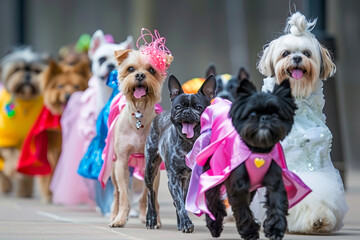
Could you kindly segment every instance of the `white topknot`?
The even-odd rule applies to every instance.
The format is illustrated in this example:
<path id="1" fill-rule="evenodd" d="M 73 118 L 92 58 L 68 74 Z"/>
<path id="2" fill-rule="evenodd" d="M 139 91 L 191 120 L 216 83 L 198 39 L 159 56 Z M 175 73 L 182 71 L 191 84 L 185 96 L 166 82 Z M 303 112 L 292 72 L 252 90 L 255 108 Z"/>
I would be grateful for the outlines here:
<path id="1" fill-rule="evenodd" d="M 317 20 L 317 19 L 314 20 L 310 22 L 306 20 L 305 16 L 299 12 L 295 12 L 294 14 L 287 19 L 287 23 L 285 28 L 284 30 L 285 34 L 289 34 L 289 33 L 296 36 L 300 36 L 305 33 L 306 34 L 313 35 L 311 32 L 314 27 L 315 27 Z"/>

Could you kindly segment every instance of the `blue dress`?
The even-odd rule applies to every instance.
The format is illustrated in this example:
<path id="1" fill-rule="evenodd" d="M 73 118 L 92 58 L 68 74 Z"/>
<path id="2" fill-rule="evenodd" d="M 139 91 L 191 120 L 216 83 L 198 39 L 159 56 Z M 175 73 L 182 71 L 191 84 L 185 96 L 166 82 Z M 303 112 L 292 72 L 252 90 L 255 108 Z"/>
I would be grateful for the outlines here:
<path id="1" fill-rule="evenodd" d="M 108 101 L 100 113 L 97 120 L 96 125 L 96 135 L 91 142 L 89 146 L 87 151 L 81 161 L 78 169 L 78 173 L 83 177 L 92 179 L 96 180 L 95 185 L 95 199 L 96 203 L 100 210 L 102 214 L 106 215 L 110 213 L 111 209 L 111 204 L 113 200 L 113 195 L 114 187 L 110 179 L 107 181 L 105 189 L 102 188 L 100 183 L 97 179 L 101 169 L 103 162 L 101 157 L 103 150 L 105 146 L 105 141 L 108 131 L 107 122 L 110 109 L 110 105 L 113 98 L 119 93 L 118 86 L 117 75 L 117 71 L 115 70 L 110 73 L 108 78 L 107 85 L 113 88 L 113 92 Z"/>

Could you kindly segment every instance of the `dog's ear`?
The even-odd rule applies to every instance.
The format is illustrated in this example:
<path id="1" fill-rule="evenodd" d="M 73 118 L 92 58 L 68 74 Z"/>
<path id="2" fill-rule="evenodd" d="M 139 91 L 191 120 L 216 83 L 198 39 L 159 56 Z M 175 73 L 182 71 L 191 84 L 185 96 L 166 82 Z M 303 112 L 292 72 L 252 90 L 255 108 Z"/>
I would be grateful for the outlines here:
<path id="1" fill-rule="evenodd" d="M 320 79 L 325 80 L 329 77 L 333 76 L 335 74 L 336 70 L 336 66 L 332 59 L 330 52 L 324 47 L 320 45 L 321 60 L 320 75 Z"/>
<path id="2" fill-rule="evenodd" d="M 166 59 L 165 59 L 167 67 L 168 66 L 170 66 L 174 58 L 172 55 L 166 54 Z"/>
<path id="3" fill-rule="evenodd" d="M 272 57 L 274 45 L 274 41 L 273 41 L 269 44 L 264 46 L 263 52 L 261 54 L 259 62 L 257 63 L 257 67 L 260 73 L 267 77 L 273 76 L 275 75 L 274 64 L 272 60 Z"/>
<path id="4" fill-rule="evenodd" d="M 214 98 L 216 94 L 216 88 L 217 84 L 215 75 L 212 74 L 205 80 L 201 87 L 198 91 L 198 93 L 200 93 L 208 97 L 209 99 L 210 100 Z"/>
<path id="5" fill-rule="evenodd" d="M 247 79 L 243 79 L 240 83 L 240 84 L 237 90 L 237 96 L 244 97 L 244 96 L 248 96 L 252 94 L 257 91 L 255 85 Z"/>
<path id="6" fill-rule="evenodd" d="M 183 93 L 184 93 L 180 83 L 174 75 L 170 75 L 168 81 L 168 89 L 169 87 L 170 97 L 171 101 L 177 96 Z"/>
<path id="7" fill-rule="evenodd" d="M 79 74 L 79 75 L 84 76 L 85 79 L 89 80 L 91 76 L 90 64 L 89 61 L 85 60 L 84 60 L 82 61 L 81 61 L 74 66 L 74 71 Z"/>
<path id="8" fill-rule="evenodd" d="M 245 79 L 249 79 L 248 80 L 250 79 L 249 73 L 244 69 L 246 68 L 241 67 L 238 74 L 237 79 L 241 81 Z"/>
<path id="9" fill-rule="evenodd" d="M 122 65 L 121 64 L 128 56 L 128 54 L 133 50 L 128 49 L 124 49 L 126 50 L 116 50 L 114 53 L 115 58 L 117 61 L 118 65 Z"/>
<path id="10" fill-rule="evenodd" d="M 48 67 L 44 71 L 42 74 L 41 88 L 43 91 L 46 87 L 51 81 L 52 78 L 53 80 L 53 77 L 63 72 L 63 70 L 60 65 L 57 64 L 54 60 L 50 60 Z"/>
<path id="11" fill-rule="evenodd" d="M 103 44 L 107 42 L 106 41 L 104 34 L 102 30 L 97 30 L 93 35 L 90 41 L 90 47 L 89 45 L 88 55 L 90 59 L 92 59 L 94 54 L 99 47 Z"/>
<path id="12" fill-rule="evenodd" d="M 205 78 L 207 78 L 211 75 L 215 75 L 216 77 L 216 69 L 214 64 L 212 63 L 210 63 L 206 71 Z"/>
<path id="13" fill-rule="evenodd" d="M 285 79 L 279 84 L 275 84 L 274 88 L 272 93 L 275 95 L 282 97 L 289 98 L 293 98 L 291 91 L 291 88 L 289 79 Z"/>
<path id="14" fill-rule="evenodd" d="M 133 37 L 129 35 L 125 41 L 118 44 L 124 49 L 133 49 L 134 47 L 134 42 Z"/>

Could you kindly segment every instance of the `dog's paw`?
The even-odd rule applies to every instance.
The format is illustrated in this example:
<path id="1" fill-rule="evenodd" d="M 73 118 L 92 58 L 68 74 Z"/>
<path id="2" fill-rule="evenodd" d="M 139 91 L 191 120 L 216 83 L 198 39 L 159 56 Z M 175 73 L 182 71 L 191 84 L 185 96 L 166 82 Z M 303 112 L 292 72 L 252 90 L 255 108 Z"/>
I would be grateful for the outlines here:
<path id="1" fill-rule="evenodd" d="M 109 226 L 109 227 L 114 228 L 119 227 L 117 228 L 121 228 L 125 226 L 127 221 L 127 219 L 116 219 L 110 223 Z"/>
<path id="2" fill-rule="evenodd" d="M 156 229 L 160 228 L 157 223 L 157 215 L 155 214 L 151 214 L 148 209 L 148 212 L 146 216 L 146 225 L 147 229 Z"/>
<path id="3" fill-rule="evenodd" d="M 190 219 L 187 219 L 187 221 L 186 219 L 182 225 L 180 230 L 184 233 L 192 233 L 194 230 L 194 226 Z"/>

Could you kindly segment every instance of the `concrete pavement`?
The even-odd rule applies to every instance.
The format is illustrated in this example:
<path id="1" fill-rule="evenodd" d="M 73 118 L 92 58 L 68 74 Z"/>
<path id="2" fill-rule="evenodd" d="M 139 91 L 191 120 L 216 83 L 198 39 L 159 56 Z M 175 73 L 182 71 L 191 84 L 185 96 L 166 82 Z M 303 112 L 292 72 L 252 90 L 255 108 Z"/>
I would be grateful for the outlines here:
<path id="1" fill-rule="evenodd" d="M 87 206 L 67 207 L 49 204 L 42 204 L 38 198 L 32 199 L 20 199 L 9 196 L 0 196 L 0 239 L 9 240 L 19 240 L 80 239 L 88 240 L 103 239 L 129 240 L 147 239 L 151 240 L 174 239 L 213 239 L 205 225 L 204 218 L 191 215 L 196 230 L 190 234 L 185 234 L 177 231 L 175 209 L 172 204 L 172 200 L 168 192 L 166 175 L 162 173 L 159 198 L 161 208 L 160 213 L 163 225 L 162 229 L 156 230 L 148 230 L 138 219 L 130 218 L 125 228 L 108 228 L 108 218 L 103 217 L 91 207 Z M 353 239 L 351 240 L 360 239 L 360 172 L 350 172 L 348 175 L 347 199 L 350 209 L 345 219 L 345 226 L 341 231 L 333 234 L 325 235 L 298 235 L 286 234 L 284 239 Z M 240 239 L 233 222 L 229 222 L 224 225 L 224 231 L 219 239 Z M 261 239 L 266 239 L 263 233 L 261 233 Z"/>

